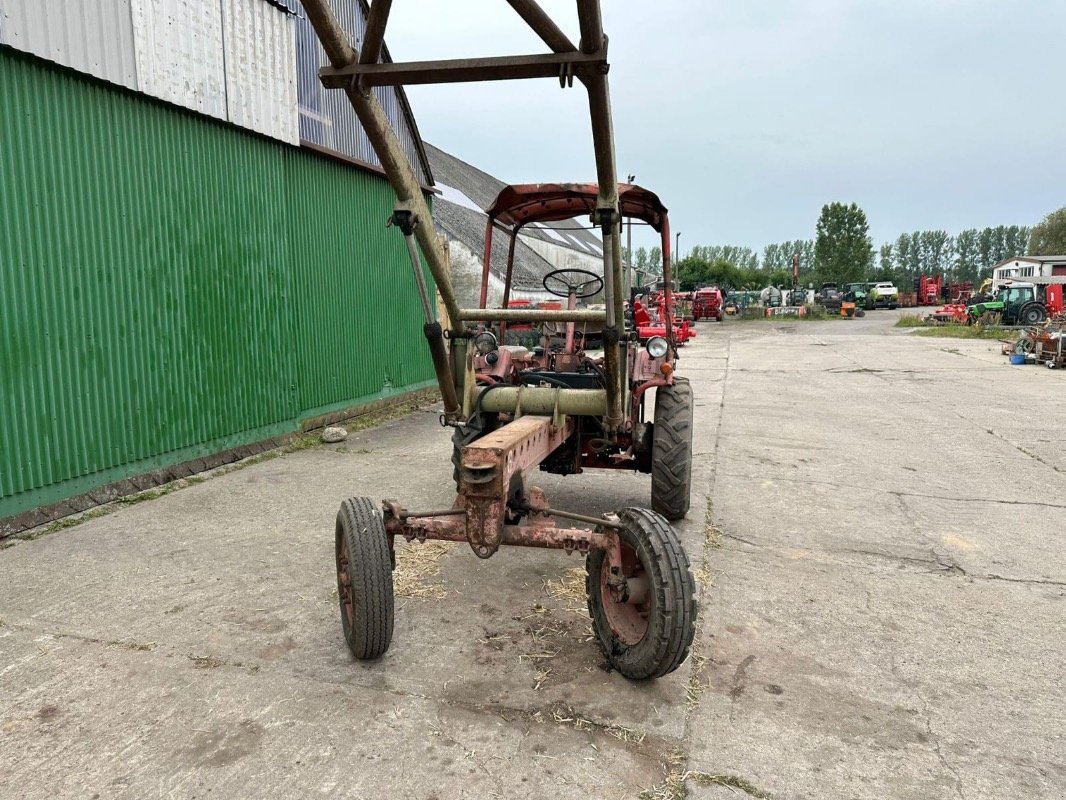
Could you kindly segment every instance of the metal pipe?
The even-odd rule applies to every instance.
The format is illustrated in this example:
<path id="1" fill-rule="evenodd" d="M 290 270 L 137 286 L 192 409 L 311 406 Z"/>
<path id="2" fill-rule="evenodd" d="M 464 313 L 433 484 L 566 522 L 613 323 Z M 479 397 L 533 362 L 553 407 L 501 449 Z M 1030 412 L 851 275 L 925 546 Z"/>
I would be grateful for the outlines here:
<path id="1" fill-rule="evenodd" d="M 509 245 L 503 295 L 502 307 L 507 308 L 509 302 L 517 238 L 519 227 L 518 225 L 511 230 Z"/>
<path id="2" fill-rule="evenodd" d="M 558 53 L 403 62 L 399 63 L 363 63 L 342 67 L 327 67 L 319 70 L 320 79 L 327 88 L 341 88 L 354 82 L 364 87 L 530 79 L 577 75 L 605 66 L 604 52 L 585 53 L 571 51 Z"/>
<path id="3" fill-rule="evenodd" d="M 605 287 L 605 324 L 603 334 L 604 370 L 607 381 L 607 413 L 604 423 L 609 433 L 617 430 L 622 424 L 622 401 L 625 365 L 624 320 L 621 302 L 620 262 L 615 232 L 617 225 L 617 215 L 611 214 L 608 222 L 602 225 L 601 234 L 603 239 Z"/>
<path id="4" fill-rule="evenodd" d="M 465 516 L 466 512 L 465 508 L 452 508 L 450 509 L 429 511 L 423 512 L 402 511 L 398 516 L 399 519 L 404 520 L 412 518 L 442 517 L 451 516 Z"/>
<path id="5" fill-rule="evenodd" d="M 487 304 L 489 279 L 490 275 L 491 255 L 494 223 L 493 217 L 489 217 L 487 223 L 484 241 L 482 281 L 481 283 L 479 304 L 481 308 L 485 308 Z"/>
<path id="6" fill-rule="evenodd" d="M 568 355 L 574 352 L 573 348 L 575 335 L 575 323 L 571 320 L 566 323 L 566 334 L 564 350 Z M 576 310 L 577 297 L 575 291 L 571 290 L 568 298 L 567 311 L 572 311 Z"/>
<path id="7" fill-rule="evenodd" d="M 603 42 L 602 18 L 600 11 L 600 3 L 596 0 L 577 0 L 578 15 L 581 34 L 580 48 L 583 52 L 590 53 L 601 49 Z"/>
<path id="8" fill-rule="evenodd" d="M 413 239 L 414 218 L 409 210 L 400 208 L 394 211 L 391 223 L 399 227 L 403 234 L 424 315 L 424 331 L 445 409 L 445 418 L 456 419 L 460 411 L 457 390 L 448 356 L 441 325 L 436 321 L 434 305 L 431 301 L 422 269 L 422 263 Z"/>
<path id="9" fill-rule="evenodd" d="M 378 62 L 384 41 L 384 34 L 391 7 L 392 0 L 373 0 L 369 13 L 365 31 L 362 51 L 359 60 L 359 64 L 374 64 Z"/>
<path id="10" fill-rule="evenodd" d="M 476 402 L 482 411 L 498 413 L 503 412 L 512 413 L 519 409 L 524 413 L 540 415 L 553 414 L 557 410 L 563 414 L 590 416 L 603 416 L 606 411 L 606 391 L 600 390 L 552 388 L 529 386 L 502 386 L 498 385 L 490 388 L 475 387 Z"/>
<path id="11" fill-rule="evenodd" d="M 475 308 L 459 308 L 457 320 L 466 321 L 491 322 L 497 321 L 520 322 L 565 322 L 604 323 L 606 319 L 606 312 L 601 310 L 579 309 L 574 310 L 560 309 L 537 309 L 517 308 L 497 309 Z"/>
<path id="12" fill-rule="evenodd" d="M 629 301 L 632 297 L 634 275 L 633 264 L 632 241 L 632 216 L 627 221 L 626 271 L 626 288 L 625 300 Z M 635 175 L 627 175 L 627 184 L 632 185 L 635 180 Z"/>
<path id="13" fill-rule="evenodd" d="M 597 165 L 598 190 L 597 213 L 609 215 L 609 219 L 600 219 L 604 241 L 604 274 L 608 314 L 604 335 L 605 353 L 604 364 L 608 382 L 608 408 L 604 423 L 609 432 L 621 427 L 623 416 L 622 408 L 625 382 L 626 359 L 624 354 L 623 279 L 621 249 L 618 243 L 620 232 L 619 202 L 610 99 L 606 69 L 586 76 L 583 81 L 588 90 L 594 149 Z M 585 54 L 606 49 L 599 3 L 592 0 L 576 0 L 581 34 L 580 48 Z"/>
<path id="14" fill-rule="evenodd" d="M 668 218 L 664 218 L 661 236 L 663 255 L 664 305 L 664 317 L 666 337 L 672 346 L 676 346 L 673 336 L 673 309 L 672 278 L 673 254 L 670 250 L 670 231 Z"/>
<path id="15" fill-rule="evenodd" d="M 573 51 L 577 49 L 565 34 L 541 8 L 535 0 L 507 0 L 510 5 L 553 51 L 558 52 Z"/>
<path id="16" fill-rule="evenodd" d="M 593 550 L 609 551 L 616 545 L 617 533 L 600 533 L 583 529 L 540 527 L 529 525 L 506 525 L 501 528 L 500 544 L 507 545 L 583 551 L 584 545 Z M 469 541 L 465 522 L 453 522 L 451 518 L 417 518 L 410 521 L 404 520 L 400 529 L 395 533 L 413 539 L 425 539 L 443 541 L 465 542 Z"/>
<path id="17" fill-rule="evenodd" d="M 414 233 L 434 278 L 454 332 L 459 334 L 458 306 L 447 270 L 446 257 L 433 225 L 431 213 L 413 169 L 383 109 L 372 91 L 349 85 L 345 92 L 381 163 L 382 167 L 400 202 L 409 206 L 417 218 Z M 358 62 L 358 52 L 352 47 L 330 8 L 327 0 L 302 0 L 303 7 L 333 67 L 345 67 Z"/>
<path id="18" fill-rule="evenodd" d="M 624 526 L 620 523 L 604 519 L 550 508 L 541 508 L 539 509 L 528 506 L 518 507 L 518 510 L 529 513 L 535 512 L 586 523 L 613 529 L 622 529 Z"/>
<path id="19" fill-rule="evenodd" d="M 503 526 L 501 543 L 506 545 L 560 549 L 574 548 L 581 543 L 587 543 L 589 549 L 608 551 L 614 546 L 617 534 L 599 533 L 582 529 L 548 528 L 538 528 L 534 526 Z"/>
<path id="20" fill-rule="evenodd" d="M 408 251 L 419 296 L 423 311 L 425 324 L 429 325 L 435 321 L 434 310 L 431 304 L 424 275 L 421 268 L 421 263 L 412 233 L 405 233 L 404 238 Z"/>

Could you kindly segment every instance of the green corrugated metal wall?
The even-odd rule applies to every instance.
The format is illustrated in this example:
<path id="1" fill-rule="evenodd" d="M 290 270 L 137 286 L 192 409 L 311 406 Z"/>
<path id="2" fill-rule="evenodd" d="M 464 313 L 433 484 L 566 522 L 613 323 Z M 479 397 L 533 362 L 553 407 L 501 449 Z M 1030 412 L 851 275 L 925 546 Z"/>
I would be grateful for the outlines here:
<path id="1" fill-rule="evenodd" d="M 391 189 L 383 179 L 285 145 L 89 80 L 0 47 L 0 518 L 61 499 L 120 478 L 293 430 L 302 418 L 428 383 L 433 375 L 422 338 L 420 309 L 401 235 L 383 226 L 394 205 Z"/>

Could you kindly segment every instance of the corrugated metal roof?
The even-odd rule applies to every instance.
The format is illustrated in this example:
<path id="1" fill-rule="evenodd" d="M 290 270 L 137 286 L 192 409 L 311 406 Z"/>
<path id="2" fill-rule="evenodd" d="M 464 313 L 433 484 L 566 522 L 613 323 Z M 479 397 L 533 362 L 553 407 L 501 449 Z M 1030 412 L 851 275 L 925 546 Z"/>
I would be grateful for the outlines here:
<path id="1" fill-rule="evenodd" d="M 131 18 L 130 0 L 95 0 L 91 2 L 70 2 L 66 0 L 0 0 L 0 43 L 131 89 L 138 89 L 133 29 Z"/>
<path id="2" fill-rule="evenodd" d="M 457 239 L 480 257 L 483 252 L 484 237 L 487 214 L 438 198 L 433 203 L 434 222 L 447 236 Z M 543 276 L 557 268 L 526 245 L 520 237 L 516 245 L 513 279 L 516 288 L 541 290 Z M 501 280 L 505 276 L 509 243 L 509 236 L 500 230 L 494 234 L 490 268 Z"/>
<path id="3" fill-rule="evenodd" d="M 444 191 L 446 198 L 450 191 L 468 199 L 480 209 L 486 209 L 491 206 L 500 192 L 507 184 L 494 176 L 426 142 L 424 146 L 437 183 L 446 187 Z M 580 218 L 556 223 L 541 223 L 524 226 L 521 233 L 593 256 L 602 256 L 602 242 L 591 230 L 577 227 L 582 224 Z"/>

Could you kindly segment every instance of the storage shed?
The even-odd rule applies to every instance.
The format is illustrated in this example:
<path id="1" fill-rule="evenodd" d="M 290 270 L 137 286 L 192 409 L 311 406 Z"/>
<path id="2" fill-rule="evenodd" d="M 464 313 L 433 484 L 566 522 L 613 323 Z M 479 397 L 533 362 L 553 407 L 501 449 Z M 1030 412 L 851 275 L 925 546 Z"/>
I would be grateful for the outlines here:
<path id="1" fill-rule="evenodd" d="M 0 0 L 0 397 L 0 536 L 261 449 L 317 419 L 432 384 L 433 372 L 422 341 L 420 308 L 402 236 L 384 227 L 395 198 L 347 101 L 324 92 L 316 79 L 322 53 L 295 0 Z M 378 93 L 427 192 L 434 180 L 403 90 L 386 88 Z M 368 10 L 364 2 L 334 2 L 354 41 L 360 41 Z"/>

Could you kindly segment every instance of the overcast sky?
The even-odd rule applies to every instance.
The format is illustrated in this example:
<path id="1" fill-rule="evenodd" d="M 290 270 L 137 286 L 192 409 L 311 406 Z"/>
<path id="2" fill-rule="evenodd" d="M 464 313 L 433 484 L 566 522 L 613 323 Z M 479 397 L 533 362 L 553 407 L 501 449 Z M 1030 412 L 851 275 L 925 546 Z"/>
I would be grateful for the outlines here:
<path id="1" fill-rule="evenodd" d="M 761 249 L 766 243 L 812 237 L 821 205 L 831 201 L 858 202 L 868 214 L 875 245 L 914 229 L 943 228 L 951 234 L 968 227 L 1032 223 L 1066 202 L 1066 108 L 1063 86 L 1066 3 L 1061 0 L 648 0 L 603 0 L 619 172 L 656 191 L 667 205 L 683 251 L 695 244 L 739 244 Z M 424 139 L 509 182 L 595 179 L 586 93 L 578 86 L 562 91 L 554 80 L 408 88 L 408 94 Z M 502 0 L 400 0 L 394 4 L 387 39 L 394 60 L 544 52 L 546 48 Z M 542 0 L 542 5 L 575 41 L 579 38 L 573 0 Z M 654 234 L 634 242 L 652 245 Z"/>

